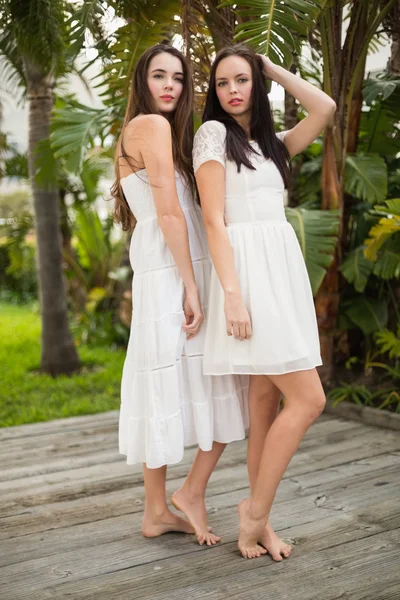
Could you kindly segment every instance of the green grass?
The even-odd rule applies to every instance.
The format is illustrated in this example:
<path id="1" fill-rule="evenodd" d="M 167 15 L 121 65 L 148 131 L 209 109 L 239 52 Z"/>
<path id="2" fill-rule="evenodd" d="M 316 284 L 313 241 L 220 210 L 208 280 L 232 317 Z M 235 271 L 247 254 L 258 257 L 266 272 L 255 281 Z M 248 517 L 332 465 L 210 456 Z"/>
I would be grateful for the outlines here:
<path id="1" fill-rule="evenodd" d="M 96 413 L 119 408 L 121 375 L 125 352 L 102 347 L 80 347 L 79 353 L 83 366 L 83 371 L 70 377 L 62 376 L 55 378 L 35 372 L 39 367 L 40 357 L 40 317 L 31 307 L 0 304 L 0 427 L 9 426 L 79 415 Z"/>

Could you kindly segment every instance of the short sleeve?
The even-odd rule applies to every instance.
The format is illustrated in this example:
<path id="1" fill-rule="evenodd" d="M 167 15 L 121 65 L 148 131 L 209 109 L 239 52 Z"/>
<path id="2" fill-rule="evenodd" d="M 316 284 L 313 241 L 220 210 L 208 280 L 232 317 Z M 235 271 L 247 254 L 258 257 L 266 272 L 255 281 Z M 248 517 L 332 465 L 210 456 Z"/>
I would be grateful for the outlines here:
<path id="1" fill-rule="evenodd" d="M 215 160 L 225 167 L 226 155 L 225 141 L 226 139 L 226 130 L 223 124 L 215 120 L 205 122 L 198 130 L 194 138 L 193 153 L 193 167 L 195 172 L 199 169 L 201 165 L 209 161 Z"/>
<path id="2" fill-rule="evenodd" d="M 286 135 L 288 131 L 286 130 L 284 131 L 278 132 L 276 133 L 276 137 L 281 141 L 283 142 Z"/>

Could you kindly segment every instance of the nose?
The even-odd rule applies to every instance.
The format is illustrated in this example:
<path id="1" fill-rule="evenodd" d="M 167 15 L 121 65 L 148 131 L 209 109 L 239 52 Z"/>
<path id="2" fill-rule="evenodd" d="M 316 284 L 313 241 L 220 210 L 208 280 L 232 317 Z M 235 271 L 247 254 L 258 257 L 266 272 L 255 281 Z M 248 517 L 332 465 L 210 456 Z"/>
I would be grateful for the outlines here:
<path id="1" fill-rule="evenodd" d="M 236 84 L 236 83 L 234 80 L 232 83 L 231 81 L 229 88 L 230 94 L 234 94 L 237 93 Z"/>
<path id="2" fill-rule="evenodd" d="M 173 85 L 173 83 L 172 79 L 167 79 L 164 86 L 164 89 L 172 89 Z"/>

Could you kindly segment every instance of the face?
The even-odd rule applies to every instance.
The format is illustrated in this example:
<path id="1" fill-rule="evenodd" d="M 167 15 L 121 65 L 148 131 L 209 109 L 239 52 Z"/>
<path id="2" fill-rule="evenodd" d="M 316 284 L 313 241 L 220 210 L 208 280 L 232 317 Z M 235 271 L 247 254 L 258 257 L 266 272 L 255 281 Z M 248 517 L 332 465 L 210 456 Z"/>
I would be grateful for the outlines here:
<path id="1" fill-rule="evenodd" d="M 243 58 L 239 56 L 230 56 L 221 60 L 216 69 L 216 92 L 222 108 L 233 117 L 241 117 L 250 111 L 251 105 L 252 77 L 251 65 Z"/>
<path id="2" fill-rule="evenodd" d="M 176 109 L 178 102 L 183 90 L 184 80 L 183 69 L 182 64 L 179 58 L 168 53 L 164 52 L 155 56 L 150 62 L 147 81 L 150 92 L 154 100 L 157 109 L 162 113 L 167 114 L 171 113 Z"/>

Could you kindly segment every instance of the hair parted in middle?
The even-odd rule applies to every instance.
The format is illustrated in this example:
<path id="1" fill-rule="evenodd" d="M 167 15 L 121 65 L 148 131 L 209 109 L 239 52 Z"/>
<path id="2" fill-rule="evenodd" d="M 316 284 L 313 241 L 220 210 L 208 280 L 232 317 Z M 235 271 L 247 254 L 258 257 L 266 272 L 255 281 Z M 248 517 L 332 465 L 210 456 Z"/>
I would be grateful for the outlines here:
<path id="1" fill-rule="evenodd" d="M 251 138 L 257 142 L 264 157 L 273 161 L 280 172 L 286 187 L 289 183 L 290 169 L 290 156 L 282 141 L 277 138 L 274 127 L 273 119 L 266 86 L 266 79 L 263 73 L 263 65 L 261 57 L 248 47 L 242 44 L 238 44 L 224 48 L 218 52 L 211 69 L 210 79 L 203 117 L 203 123 L 214 119 L 225 125 L 227 133 L 226 140 L 226 151 L 228 160 L 235 161 L 239 172 L 242 164 L 253 170 L 255 169 L 250 160 L 251 155 L 258 152 L 250 145 L 247 134 L 237 121 L 223 109 L 219 101 L 216 90 L 216 73 L 219 63 L 227 57 L 236 56 L 242 57 L 249 63 L 252 73 L 251 108 L 250 131 Z"/>
<path id="2" fill-rule="evenodd" d="M 119 160 L 123 157 L 132 168 L 133 172 L 137 169 L 137 165 L 133 164 L 133 159 L 126 152 L 123 142 L 124 130 L 131 120 L 140 114 L 160 114 L 156 107 L 148 86 L 148 73 L 151 60 L 158 54 L 167 53 L 177 57 L 181 61 L 184 81 L 182 92 L 175 111 L 171 115 L 169 119 L 171 127 L 173 158 L 174 166 L 183 176 L 189 186 L 194 190 L 195 186 L 192 162 L 192 153 L 194 126 L 193 107 L 193 79 L 188 61 L 179 50 L 172 46 L 165 44 L 158 44 L 146 50 L 139 59 L 133 74 L 130 92 L 121 133 L 117 145 L 117 152 L 115 162 L 115 182 L 111 189 L 111 193 L 115 200 L 114 219 L 122 225 L 123 230 L 131 231 L 135 225 L 135 220 L 125 199 L 120 183 Z"/>

